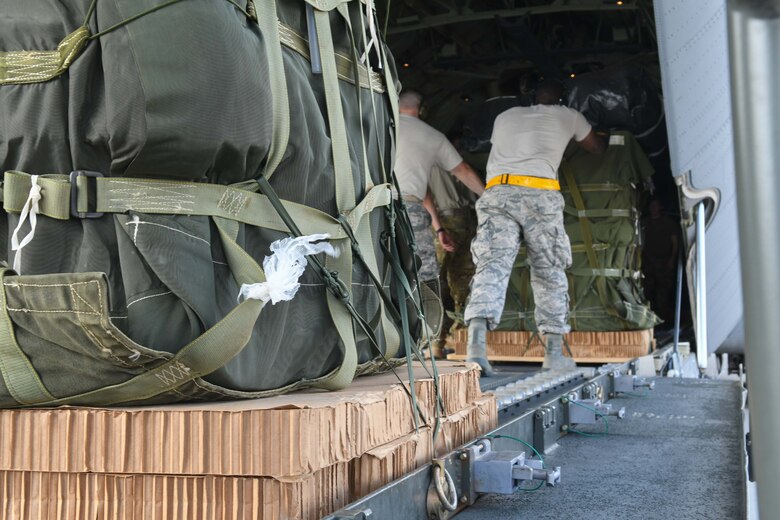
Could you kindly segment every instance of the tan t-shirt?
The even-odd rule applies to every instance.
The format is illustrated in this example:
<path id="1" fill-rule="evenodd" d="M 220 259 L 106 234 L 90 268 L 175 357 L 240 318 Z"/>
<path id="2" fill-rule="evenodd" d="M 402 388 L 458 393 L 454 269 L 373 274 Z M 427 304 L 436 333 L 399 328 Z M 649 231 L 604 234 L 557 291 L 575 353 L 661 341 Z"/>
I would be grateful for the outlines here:
<path id="1" fill-rule="evenodd" d="M 583 140 L 591 132 L 591 126 L 582 114 L 568 107 L 556 105 L 535 105 L 530 107 L 516 107 L 503 112 L 496 118 L 491 139 L 492 146 L 487 165 L 487 181 L 501 174 L 513 174 L 556 179 L 558 168 L 567 145 L 573 137 L 577 142 Z"/>
<path id="2" fill-rule="evenodd" d="M 431 170 L 435 166 L 450 172 L 464 160 L 449 141 L 446 136 L 417 118 L 402 114 L 400 118 L 399 133 L 396 155 L 395 171 L 402 194 L 416 197 L 422 200 L 425 196 Z"/>

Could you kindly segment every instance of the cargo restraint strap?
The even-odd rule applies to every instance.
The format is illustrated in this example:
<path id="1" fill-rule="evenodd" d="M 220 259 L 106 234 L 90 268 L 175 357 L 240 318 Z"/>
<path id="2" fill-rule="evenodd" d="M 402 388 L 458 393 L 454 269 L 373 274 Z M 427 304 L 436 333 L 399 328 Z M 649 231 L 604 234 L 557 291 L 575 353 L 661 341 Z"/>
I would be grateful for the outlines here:
<path id="1" fill-rule="evenodd" d="M 606 277 L 602 274 L 597 274 L 595 278 L 596 289 L 602 304 L 609 314 L 619 318 L 626 316 L 626 310 L 621 302 L 610 301 L 607 295 Z M 586 253 L 591 269 L 595 272 L 602 272 L 603 268 L 600 264 L 593 248 L 593 237 L 591 228 L 591 224 L 588 218 L 584 216 L 579 216 L 579 220 Z M 586 210 L 583 198 L 577 186 L 572 169 L 566 161 L 561 163 L 560 169 L 563 174 L 567 186 L 575 203 L 576 208 L 578 212 L 584 212 Z"/>

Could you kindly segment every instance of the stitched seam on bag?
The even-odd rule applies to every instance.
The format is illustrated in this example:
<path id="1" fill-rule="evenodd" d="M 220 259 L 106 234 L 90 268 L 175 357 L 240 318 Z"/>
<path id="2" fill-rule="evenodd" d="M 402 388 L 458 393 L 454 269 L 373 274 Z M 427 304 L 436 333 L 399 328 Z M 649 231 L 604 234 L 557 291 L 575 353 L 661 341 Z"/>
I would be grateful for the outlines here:
<path id="1" fill-rule="evenodd" d="M 140 211 L 168 211 L 176 213 L 191 213 L 196 198 L 195 194 L 184 193 L 184 191 L 195 189 L 194 185 L 181 184 L 149 183 L 135 183 L 128 180 L 122 188 L 117 187 L 107 191 L 113 196 L 108 199 L 109 204 L 112 209 L 118 209 Z M 162 193 L 162 195 L 153 195 L 145 190 Z"/>
<path id="2" fill-rule="evenodd" d="M 80 326 L 83 331 L 94 344 L 100 348 L 101 352 L 119 364 L 126 367 L 132 367 L 129 365 L 120 358 L 116 356 L 110 348 L 105 346 L 93 332 L 88 329 L 82 319 L 81 313 L 76 314 Z M 76 293 L 75 289 L 71 286 L 71 297 L 74 308 L 78 307 L 77 302 L 74 296 L 76 296 L 87 304 L 91 308 L 93 307 Z M 100 289 L 100 284 L 98 284 L 99 297 L 99 301 L 102 301 Z M 89 315 L 97 315 L 103 317 L 97 312 L 93 313 Z"/>
<path id="3" fill-rule="evenodd" d="M 212 389 L 204 386 L 198 382 L 197 378 L 195 378 L 190 381 L 193 383 L 199 388 L 210 393 L 215 393 L 226 397 L 235 398 L 235 396 L 221 391 L 217 389 Z M 205 397 L 202 399 L 206 399 Z"/>
<path id="4" fill-rule="evenodd" d="M 77 298 L 87 305 L 88 308 L 92 311 L 98 314 L 98 310 L 94 308 L 91 304 L 80 295 L 77 292 L 74 287 L 75 286 L 71 286 L 70 288 L 73 299 L 74 307 L 76 307 L 75 302 L 75 298 Z"/>
<path id="5" fill-rule="evenodd" d="M 99 313 L 82 311 L 66 310 L 38 310 L 23 308 L 10 308 L 10 307 L 6 310 L 13 312 L 36 313 L 49 313 L 74 314 L 97 315 L 99 316 Z"/>
<path id="6" fill-rule="evenodd" d="M 219 200 L 217 206 L 221 209 L 225 210 L 227 213 L 235 217 L 239 214 L 248 198 L 248 195 L 240 193 L 238 190 L 227 189 Z"/>
<path id="7" fill-rule="evenodd" d="M 182 384 L 193 379 L 190 376 L 191 371 L 190 367 L 180 361 L 177 361 L 168 367 L 159 371 L 154 374 L 160 381 L 167 385 L 179 383 L 181 381 Z M 167 390 L 172 390 L 176 387 L 172 387 Z"/>
<path id="8" fill-rule="evenodd" d="M 93 283 L 100 283 L 96 280 L 91 280 L 83 282 L 64 283 L 58 284 L 36 284 L 22 283 L 14 281 L 10 282 L 5 282 L 3 286 L 15 288 L 22 287 L 34 287 L 38 288 L 57 287 L 71 287 L 79 285 L 85 285 Z"/>

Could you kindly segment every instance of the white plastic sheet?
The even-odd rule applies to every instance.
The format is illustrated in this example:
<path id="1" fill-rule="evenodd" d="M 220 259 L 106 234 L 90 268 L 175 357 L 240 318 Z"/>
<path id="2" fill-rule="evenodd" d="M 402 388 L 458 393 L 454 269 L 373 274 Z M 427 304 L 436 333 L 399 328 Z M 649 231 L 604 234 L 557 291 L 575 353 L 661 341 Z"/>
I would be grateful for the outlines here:
<path id="1" fill-rule="evenodd" d="M 263 265 L 267 281 L 258 283 L 242 285 L 238 298 L 240 302 L 246 299 L 257 299 L 274 304 L 281 301 L 288 301 L 292 299 L 300 286 L 298 280 L 303 273 L 307 263 L 305 256 L 323 253 L 333 257 L 337 256 L 337 252 L 330 243 L 324 241 L 331 237 L 327 234 L 317 234 L 293 238 L 287 238 L 273 242 L 270 247 L 272 254 L 264 258 Z"/>

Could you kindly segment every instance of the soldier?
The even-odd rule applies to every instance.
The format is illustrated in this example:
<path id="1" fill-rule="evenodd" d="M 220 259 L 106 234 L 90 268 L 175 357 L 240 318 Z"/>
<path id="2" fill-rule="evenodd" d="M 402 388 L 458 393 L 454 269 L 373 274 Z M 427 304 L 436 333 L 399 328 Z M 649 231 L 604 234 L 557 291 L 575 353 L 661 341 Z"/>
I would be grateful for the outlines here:
<path id="1" fill-rule="evenodd" d="M 429 187 L 441 222 L 454 247 L 454 251 L 445 251 L 443 247 L 437 247 L 437 253 L 440 269 L 441 296 L 445 311 L 452 310 L 458 315 L 462 315 L 468 294 L 470 282 L 474 272 L 474 266 L 470 250 L 470 244 L 476 233 L 476 216 L 474 208 L 476 196 L 454 177 L 434 166 L 429 181 Z M 444 357 L 449 351 L 444 348 L 448 334 L 458 325 L 445 312 L 442 329 L 433 347 L 433 353 L 438 357 Z M 457 147 L 456 141 L 452 142 Z"/>
<path id="2" fill-rule="evenodd" d="M 478 231 L 472 247 L 476 270 L 464 319 L 468 324 L 468 360 L 480 364 L 483 377 L 494 374 L 487 359 L 486 329 L 494 329 L 500 322 L 509 277 L 522 240 L 526 240 L 531 276 L 531 284 L 536 304 L 535 319 L 538 331 L 544 336 L 546 345 L 543 368 L 554 370 L 563 370 L 577 367 L 572 359 L 564 357 L 562 351 L 562 336 L 570 330 L 568 323 L 568 283 L 564 270 L 571 265 L 571 246 L 562 221 L 564 204 L 557 179 L 557 171 L 566 147 L 572 138 L 588 152 L 602 153 L 606 145 L 580 113 L 561 104 L 563 85 L 555 81 L 541 81 L 535 92 L 535 106 L 510 108 L 496 118 L 491 140 L 492 146 L 488 161 L 486 192 L 477 202 Z"/>
<path id="3" fill-rule="evenodd" d="M 414 232 L 418 250 L 422 263 L 419 273 L 420 281 L 429 282 L 438 279 L 439 271 L 431 226 L 436 230 L 436 234 L 443 248 L 447 251 L 454 251 L 454 244 L 441 224 L 428 187 L 430 173 L 434 165 L 450 172 L 475 193 L 479 195 L 484 191 L 484 186 L 477 174 L 463 159 L 444 135 L 419 119 L 423 96 L 413 91 L 404 91 L 399 98 L 400 121 L 395 170 L 402 196 L 406 202 L 407 210 Z"/>

